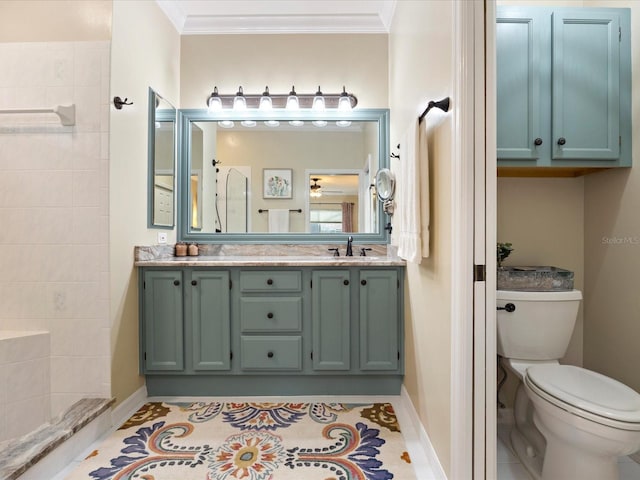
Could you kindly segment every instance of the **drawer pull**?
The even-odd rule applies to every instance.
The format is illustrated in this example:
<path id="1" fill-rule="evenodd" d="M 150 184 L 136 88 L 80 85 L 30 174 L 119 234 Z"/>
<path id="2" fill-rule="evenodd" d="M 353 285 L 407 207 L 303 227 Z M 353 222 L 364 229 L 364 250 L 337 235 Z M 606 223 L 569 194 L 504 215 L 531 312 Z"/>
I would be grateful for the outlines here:
<path id="1" fill-rule="evenodd" d="M 272 319 L 274 316 L 274 314 L 270 312 L 267 314 L 267 318 Z"/>
<path id="2" fill-rule="evenodd" d="M 197 281 L 196 280 L 192 280 L 191 283 L 192 286 L 196 286 L 197 285 Z"/>
<path id="3" fill-rule="evenodd" d="M 367 284 L 367 281 L 363 279 L 362 281 L 361 279 L 361 285 L 363 285 L 363 286 Z"/>
<path id="4" fill-rule="evenodd" d="M 269 285 L 273 285 L 274 282 L 273 281 L 270 277 L 268 280 L 267 278 L 267 284 Z"/>
<path id="5" fill-rule="evenodd" d="M 180 285 L 180 281 L 178 280 L 174 280 L 173 284 L 176 286 L 179 286 Z"/>
<path id="6" fill-rule="evenodd" d="M 534 145 L 539 146 L 543 144 L 543 140 L 539 137 L 535 139 L 534 144 Z"/>
<path id="7" fill-rule="evenodd" d="M 344 280 L 343 283 L 345 286 L 348 285 L 349 285 L 349 280 Z"/>
<path id="8" fill-rule="evenodd" d="M 274 353 L 270 351 L 267 354 L 268 358 L 272 358 L 274 357 Z"/>
<path id="9" fill-rule="evenodd" d="M 564 137 L 560 137 L 557 142 L 558 144 L 558 145 L 562 146 L 566 144 L 566 139 Z"/>

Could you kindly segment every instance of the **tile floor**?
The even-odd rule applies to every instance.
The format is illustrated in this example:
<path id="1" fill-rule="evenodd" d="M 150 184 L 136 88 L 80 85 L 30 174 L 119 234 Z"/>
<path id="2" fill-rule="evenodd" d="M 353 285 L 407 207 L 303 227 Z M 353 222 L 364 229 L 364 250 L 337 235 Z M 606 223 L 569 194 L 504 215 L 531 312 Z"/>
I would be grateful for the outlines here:
<path id="1" fill-rule="evenodd" d="M 497 466 L 498 480 L 533 480 L 526 470 L 519 461 L 510 448 L 509 437 L 509 433 L 511 426 L 509 423 L 498 423 L 497 456 Z M 619 461 L 619 469 L 620 471 L 619 480 L 640 480 L 640 465 L 628 457 L 622 457 Z"/>
<path id="2" fill-rule="evenodd" d="M 430 466 L 427 454 L 419 440 L 419 434 L 414 427 L 409 413 L 401 401 L 399 396 L 378 396 L 318 397 L 295 397 L 295 401 L 316 402 L 370 403 L 381 402 L 387 402 L 392 404 L 396 413 L 405 442 L 413 464 L 417 480 L 436 480 L 442 477 L 437 476 L 434 469 Z M 253 397 L 236 397 L 232 399 L 221 397 L 212 398 L 196 397 L 157 397 L 147 399 L 147 401 L 169 401 L 173 402 L 200 401 L 212 401 L 216 400 L 229 401 L 291 401 L 293 397 L 272 397 L 257 399 Z M 56 475 L 49 480 L 62 480 L 92 451 L 98 447 L 102 440 L 110 435 L 119 425 L 114 427 L 80 454 L 69 464 Z"/>

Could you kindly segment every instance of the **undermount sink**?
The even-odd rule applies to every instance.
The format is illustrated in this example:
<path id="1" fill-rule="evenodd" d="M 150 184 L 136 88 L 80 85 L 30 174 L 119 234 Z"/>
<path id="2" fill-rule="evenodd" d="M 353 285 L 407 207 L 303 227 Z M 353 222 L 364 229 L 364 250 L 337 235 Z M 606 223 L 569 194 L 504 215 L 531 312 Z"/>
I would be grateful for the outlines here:
<path id="1" fill-rule="evenodd" d="M 574 286 L 574 273 L 568 270 L 551 266 L 511 266 L 507 267 L 499 267 L 497 273 L 497 290 L 532 291 L 564 291 L 573 290 Z"/>

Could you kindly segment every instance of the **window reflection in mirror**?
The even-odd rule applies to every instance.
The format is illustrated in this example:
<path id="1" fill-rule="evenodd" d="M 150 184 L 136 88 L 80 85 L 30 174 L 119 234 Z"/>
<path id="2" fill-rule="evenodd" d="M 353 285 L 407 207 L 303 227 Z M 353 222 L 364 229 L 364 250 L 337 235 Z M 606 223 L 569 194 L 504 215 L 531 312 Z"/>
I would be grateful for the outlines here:
<path id="1" fill-rule="evenodd" d="M 338 114 L 326 114 L 327 121 L 317 122 L 318 114 L 278 112 L 270 116 L 253 113 L 255 120 L 248 122 L 248 115 L 225 111 L 224 116 L 209 113 L 205 110 L 180 110 L 181 144 L 181 197 L 179 238 L 184 241 L 240 242 L 273 241 L 320 241 L 342 233 L 353 233 L 362 241 L 386 243 L 388 236 L 380 227 L 383 215 L 372 196 L 375 173 L 388 163 L 388 110 L 363 110 L 351 113 L 348 121 L 339 126 Z M 337 192 L 346 185 L 326 185 L 326 193 L 322 200 L 310 201 L 310 173 L 326 177 L 326 183 L 331 181 L 349 183 L 348 190 Z M 289 186 L 279 195 L 265 188 L 269 179 L 277 176 Z M 285 217 L 285 222 L 274 227 L 273 220 L 277 213 Z M 295 126 L 293 120 L 300 120 L 302 126 Z"/>
<path id="2" fill-rule="evenodd" d="M 148 150 L 149 174 L 148 187 L 149 191 L 148 214 L 148 228 L 173 228 L 174 224 L 175 184 L 175 137 L 176 109 L 150 87 L 149 92 L 149 127 Z"/>

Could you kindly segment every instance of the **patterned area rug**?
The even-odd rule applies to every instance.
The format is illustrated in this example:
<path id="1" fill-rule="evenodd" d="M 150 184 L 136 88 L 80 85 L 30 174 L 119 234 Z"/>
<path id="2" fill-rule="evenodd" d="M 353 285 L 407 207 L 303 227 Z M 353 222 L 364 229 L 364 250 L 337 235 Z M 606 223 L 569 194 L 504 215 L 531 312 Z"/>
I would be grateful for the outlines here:
<path id="1" fill-rule="evenodd" d="M 68 480 L 284 480 L 416 480 L 392 404 L 294 403 L 177 403 L 155 402 L 146 404 L 104 442 L 68 476 Z"/>

